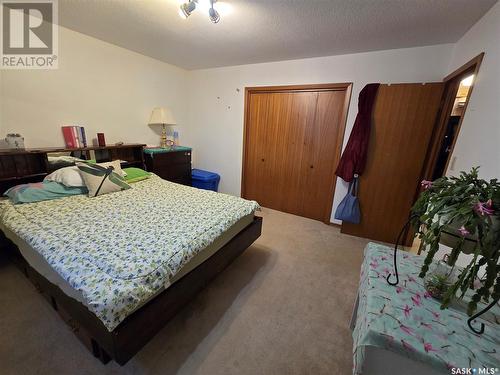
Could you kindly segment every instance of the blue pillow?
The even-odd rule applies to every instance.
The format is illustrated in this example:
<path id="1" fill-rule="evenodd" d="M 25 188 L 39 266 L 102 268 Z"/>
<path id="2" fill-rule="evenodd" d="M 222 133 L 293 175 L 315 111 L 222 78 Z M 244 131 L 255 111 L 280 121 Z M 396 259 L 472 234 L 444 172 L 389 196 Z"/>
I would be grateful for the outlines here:
<path id="1" fill-rule="evenodd" d="M 17 185 L 7 190 L 4 195 L 8 197 L 13 204 L 38 202 L 41 201 L 57 199 L 69 196 L 89 193 L 86 187 L 68 187 L 60 183 L 52 181 L 44 181 L 42 182 Z"/>

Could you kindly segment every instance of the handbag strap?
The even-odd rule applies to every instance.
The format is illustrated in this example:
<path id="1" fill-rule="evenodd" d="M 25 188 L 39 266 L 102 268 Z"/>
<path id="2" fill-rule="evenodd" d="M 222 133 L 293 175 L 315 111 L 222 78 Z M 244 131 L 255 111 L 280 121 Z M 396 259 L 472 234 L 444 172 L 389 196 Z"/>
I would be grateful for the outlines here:
<path id="1" fill-rule="evenodd" d="M 355 174 L 353 180 L 350 182 L 348 191 L 352 196 L 356 197 L 358 192 L 358 177 L 360 177 L 356 174 Z"/>

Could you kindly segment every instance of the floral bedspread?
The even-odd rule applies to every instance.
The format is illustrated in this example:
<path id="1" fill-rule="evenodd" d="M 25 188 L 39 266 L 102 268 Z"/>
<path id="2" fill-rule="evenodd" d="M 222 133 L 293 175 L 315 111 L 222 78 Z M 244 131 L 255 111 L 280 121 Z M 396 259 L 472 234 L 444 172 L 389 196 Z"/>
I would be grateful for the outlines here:
<path id="1" fill-rule="evenodd" d="M 479 329 L 480 322 L 485 323 L 485 331 L 481 336 L 474 333 L 467 327 L 467 316 L 465 312 L 452 309 L 440 310 L 440 303 L 431 297 L 425 290 L 422 279 L 418 275 L 424 258 L 403 252 L 398 252 L 398 260 L 399 282 L 398 286 L 392 286 L 386 283 L 386 276 L 393 271 L 392 258 L 394 249 L 370 242 L 365 250 L 365 256 L 361 271 L 361 277 L 358 295 L 359 301 L 356 324 L 353 334 L 354 345 L 353 350 L 355 375 L 362 374 L 366 346 L 372 346 L 392 351 L 414 360 L 426 363 L 444 374 L 450 374 L 453 368 L 484 368 L 493 369 L 500 368 L 500 326 L 479 318 L 476 323 Z"/>
<path id="2" fill-rule="evenodd" d="M 75 289 L 80 291 L 89 308 L 104 324 L 110 332 L 143 302 L 168 286 L 171 279 L 195 254 L 210 244 L 240 219 L 258 209 L 258 203 L 228 195 L 191 188 L 163 180 L 154 175 L 148 179 L 134 184 L 132 189 L 91 198 L 81 195 L 43 202 L 15 205 L 7 201 L 0 202 L 0 217 L 5 226 L 14 232 L 44 257 L 53 268 Z"/>

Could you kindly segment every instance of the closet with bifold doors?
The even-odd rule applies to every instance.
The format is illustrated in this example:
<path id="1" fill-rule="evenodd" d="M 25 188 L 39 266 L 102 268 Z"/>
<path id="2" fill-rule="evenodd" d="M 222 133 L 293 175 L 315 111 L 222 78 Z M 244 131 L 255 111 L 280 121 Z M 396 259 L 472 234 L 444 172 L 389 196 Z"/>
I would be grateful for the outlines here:
<path id="1" fill-rule="evenodd" d="M 326 222 L 330 221 L 336 178 L 334 173 L 340 157 L 351 90 L 351 83 L 333 84 L 246 88 L 244 144 L 242 184 L 242 196 L 247 199 L 256 200 L 261 206 Z"/>

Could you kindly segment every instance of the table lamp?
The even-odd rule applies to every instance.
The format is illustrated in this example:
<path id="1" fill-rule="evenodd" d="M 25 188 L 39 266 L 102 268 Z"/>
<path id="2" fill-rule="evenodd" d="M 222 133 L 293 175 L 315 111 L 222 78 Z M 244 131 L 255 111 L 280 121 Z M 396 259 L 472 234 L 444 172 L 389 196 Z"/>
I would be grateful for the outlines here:
<path id="1" fill-rule="evenodd" d="M 161 125 L 162 127 L 161 136 L 160 147 L 164 148 L 168 147 L 167 142 L 166 125 L 176 125 L 176 122 L 169 108 L 158 107 L 153 109 L 148 125 Z"/>

